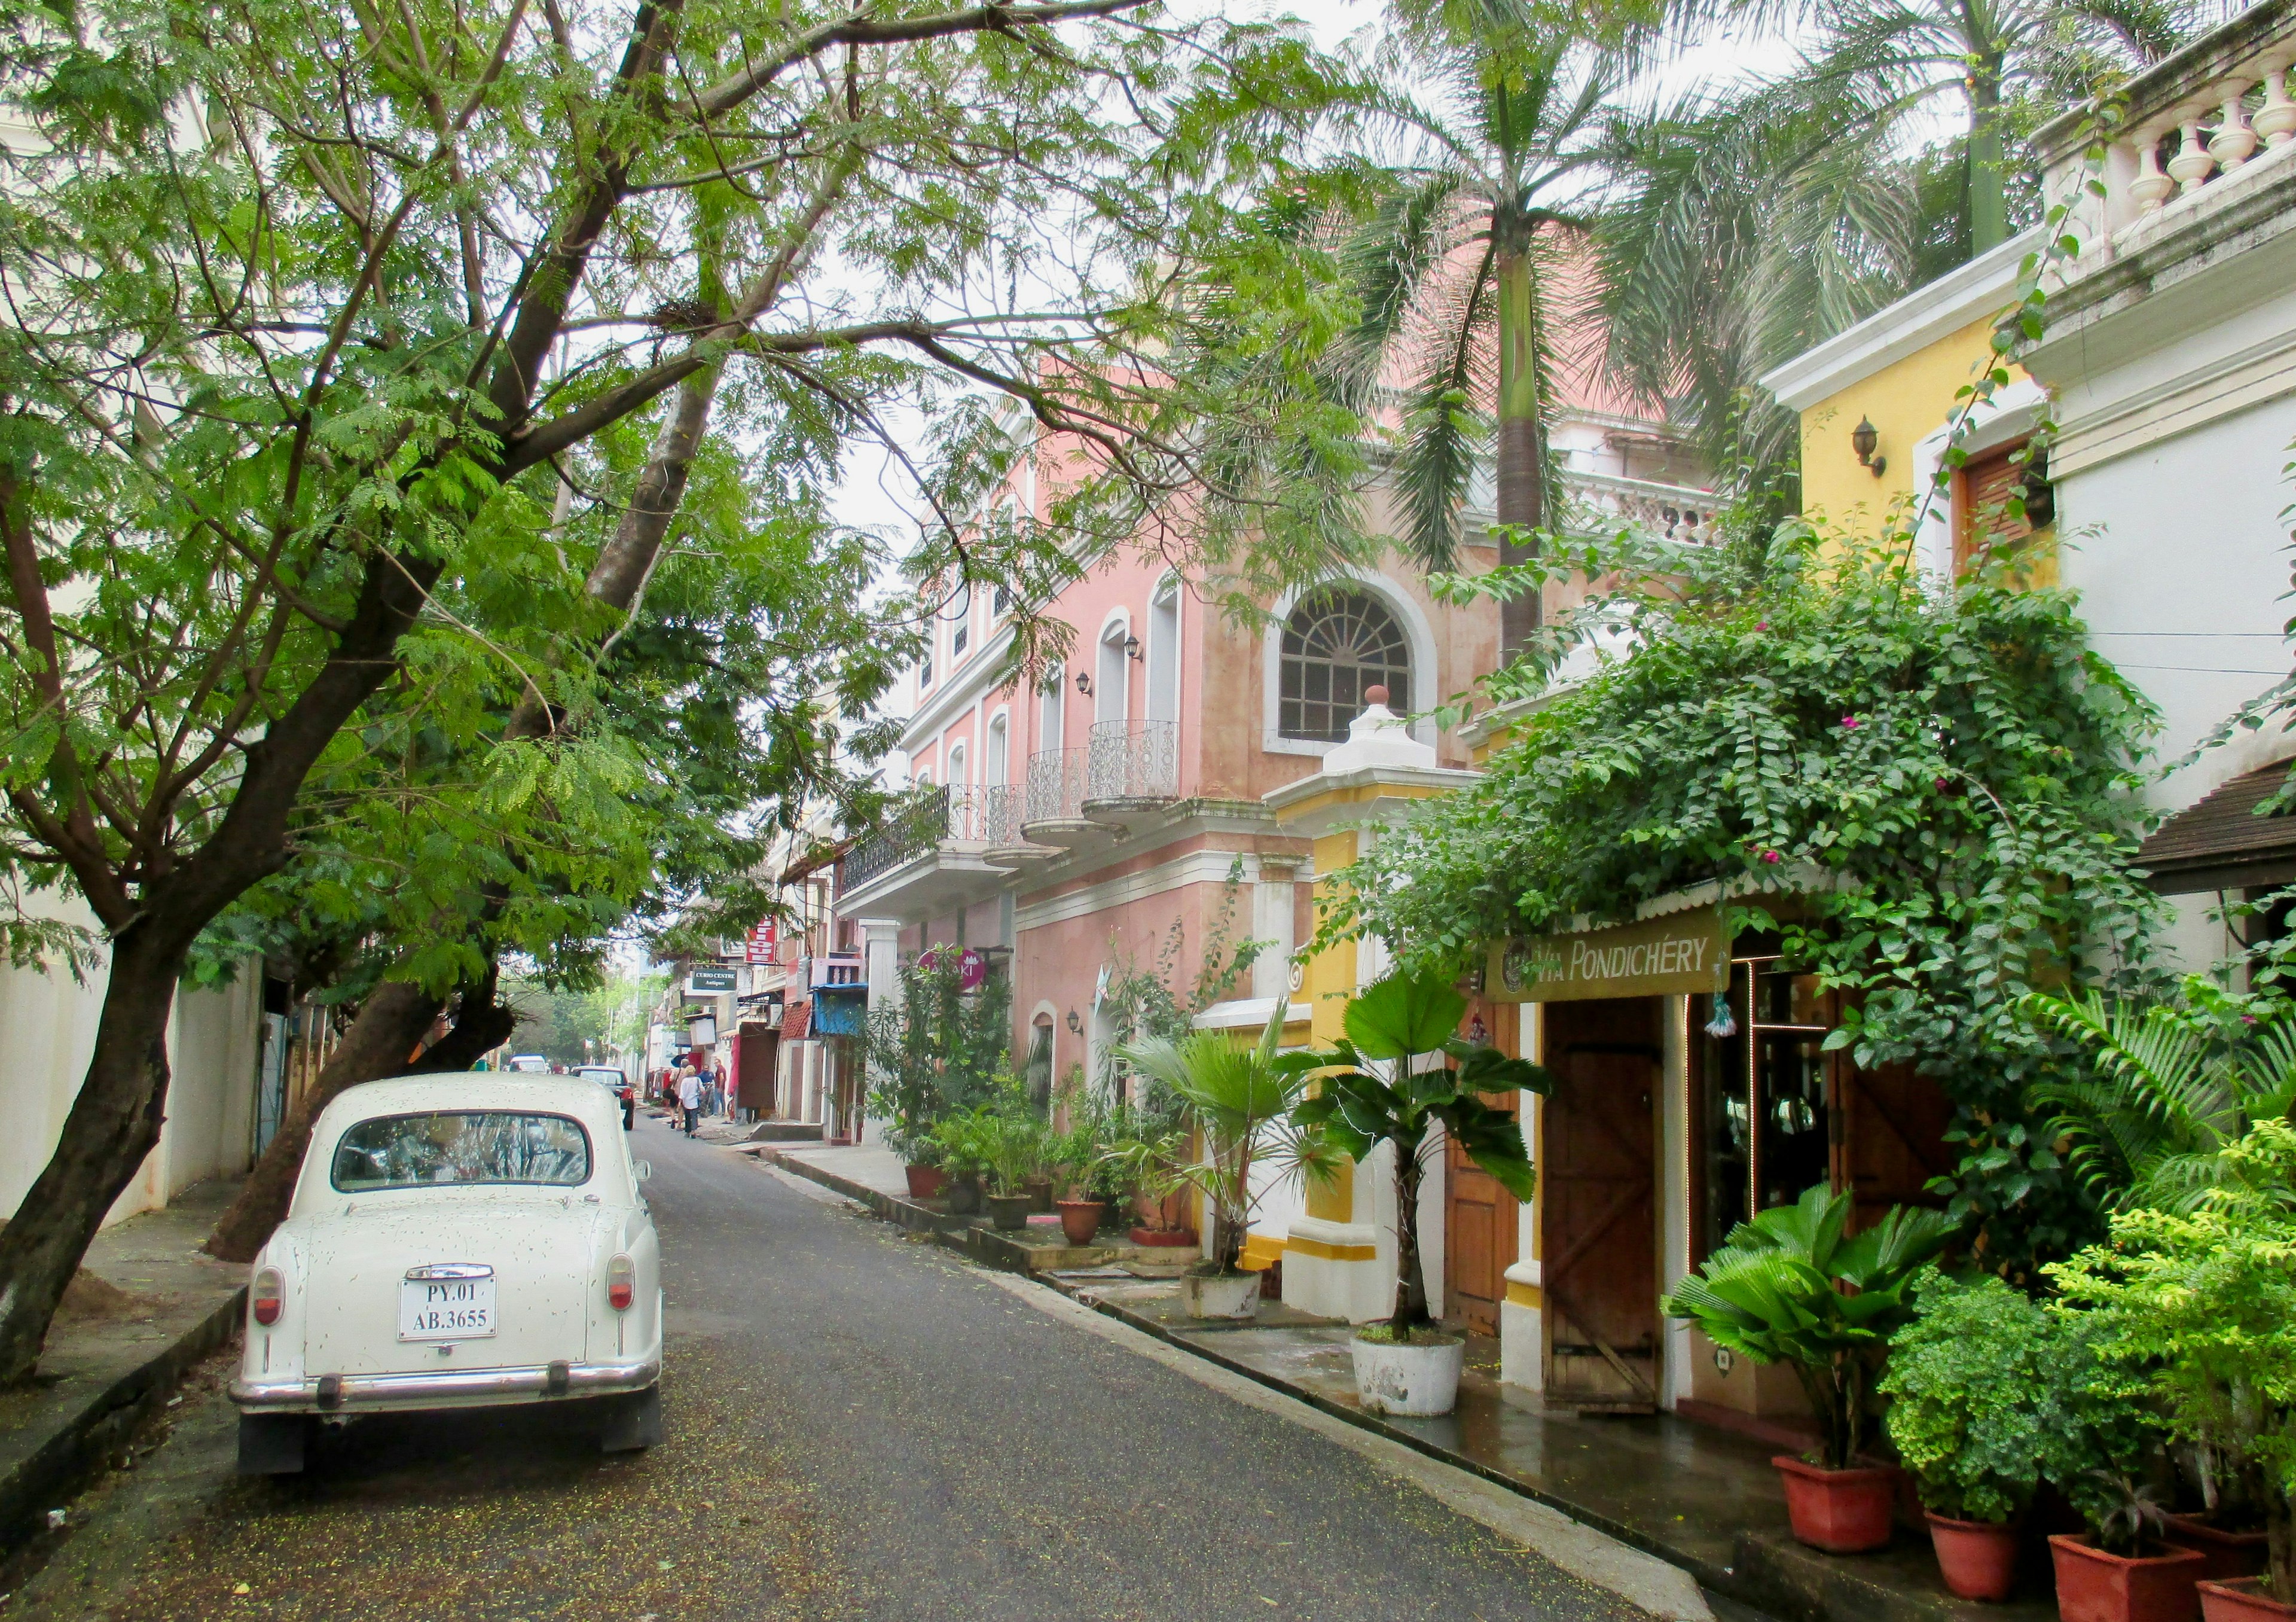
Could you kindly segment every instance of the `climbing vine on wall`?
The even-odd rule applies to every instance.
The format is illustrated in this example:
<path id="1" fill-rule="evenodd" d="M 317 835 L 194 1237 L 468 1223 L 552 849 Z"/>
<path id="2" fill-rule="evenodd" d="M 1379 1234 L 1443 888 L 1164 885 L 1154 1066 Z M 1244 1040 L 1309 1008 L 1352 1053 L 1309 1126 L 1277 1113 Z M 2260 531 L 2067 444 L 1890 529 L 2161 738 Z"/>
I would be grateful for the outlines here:
<path id="1" fill-rule="evenodd" d="M 1712 879 L 1742 892 L 1730 906 L 1739 927 L 1777 930 L 1791 963 L 1850 993 L 1843 1025 L 1829 1039 L 1866 1067 L 1906 1061 L 1935 1076 L 1957 1105 L 1964 1157 L 1950 1194 L 1998 1265 L 2016 1275 L 2090 1233 L 2094 1217 L 2022 1101 L 2028 1086 L 2066 1059 L 2017 1009 L 2027 990 L 2067 980 L 2125 988 L 2146 978 L 2156 901 L 2128 869 L 2142 827 L 2139 762 L 2155 720 L 2147 702 L 2087 644 L 2069 593 L 2021 588 L 2007 557 L 1949 591 L 1902 564 L 1903 553 L 1830 546 L 1796 527 L 1760 543 L 1669 554 L 1664 572 L 1632 568 L 1562 631 L 1593 664 L 1519 722 L 1478 785 L 1435 803 L 1349 869 L 1321 932 L 1381 935 L 1405 962 L 1469 967 L 1490 939 L 1631 916 L 1636 903 Z M 1600 574 L 1628 562 L 1595 552 L 1554 555 L 1544 567 Z M 1803 898 L 1795 917 L 1767 906 L 1763 886 Z M 1599 624 L 1611 655 L 1594 656 L 1589 636 Z"/>

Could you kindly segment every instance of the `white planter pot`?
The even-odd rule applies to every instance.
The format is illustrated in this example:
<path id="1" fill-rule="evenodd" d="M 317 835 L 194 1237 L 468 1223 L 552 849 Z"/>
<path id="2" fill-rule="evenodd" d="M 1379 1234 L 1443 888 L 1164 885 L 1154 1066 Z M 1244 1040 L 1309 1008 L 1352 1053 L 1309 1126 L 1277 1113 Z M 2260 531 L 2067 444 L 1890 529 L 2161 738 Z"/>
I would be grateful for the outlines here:
<path id="1" fill-rule="evenodd" d="M 1454 1408 L 1464 1361 L 1464 1339 L 1427 1346 L 1394 1345 L 1356 1339 L 1350 1342 L 1357 1395 L 1365 1410 L 1396 1415 L 1424 1417 L 1448 1413 Z"/>
<path id="2" fill-rule="evenodd" d="M 1198 1276 L 1183 1274 L 1180 1292 L 1185 1311 L 1192 1317 L 1211 1319 L 1250 1319 L 1256 1315 L 1262 1275 L 1255 1272 L 1233 1275 Z"/>

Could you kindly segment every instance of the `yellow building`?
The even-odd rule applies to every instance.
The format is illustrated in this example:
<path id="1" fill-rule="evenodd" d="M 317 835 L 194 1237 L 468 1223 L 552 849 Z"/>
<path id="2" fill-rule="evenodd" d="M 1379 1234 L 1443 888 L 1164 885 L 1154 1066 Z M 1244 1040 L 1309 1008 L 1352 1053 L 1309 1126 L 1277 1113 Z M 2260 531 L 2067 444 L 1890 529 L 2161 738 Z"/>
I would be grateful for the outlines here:
<path id="1" fill-rule="evenodd" d="M 1958 575 L 1986 539 L 2049 531 L 2038 477 L 2019 457 L 2044 416 L 2045 391 L 2013 364 L 2009 383 L 1971 409 L 1956 440 L 1966 459 L 1940 483 L 1938 480 L 1964 404 L 1961 396 L 1988 366 L 1994 323 L 2016 300 L 2021 263 L 2038 243 L 2030 233 L 1967 263 L 1766 375 L 1761 383 L 1800 418 L 1802 512 L 1821 531 L 1866 539 L 1910 529 L 1920 561 L 1942 576 Z M 2017 525 L 2002 510 L 2006 496 L 2030 478 L 2029 511 L 2041 523 Z M 2054 533 L 2040 534 L 2033 578 L 2039 583 L 2054 580 Z"/>

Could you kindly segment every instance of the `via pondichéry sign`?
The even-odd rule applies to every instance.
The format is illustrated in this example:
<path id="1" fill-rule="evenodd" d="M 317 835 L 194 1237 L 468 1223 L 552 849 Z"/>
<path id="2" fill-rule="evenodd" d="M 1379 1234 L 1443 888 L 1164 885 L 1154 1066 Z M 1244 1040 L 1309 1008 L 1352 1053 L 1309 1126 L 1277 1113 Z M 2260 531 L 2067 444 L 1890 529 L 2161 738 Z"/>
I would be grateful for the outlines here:
<path id="1" fill-rule="evenodd" d="M 1494 1000 L 1536 1002 L 1716 992 L 1726 986 L 1729 958 L 1718 908 L 1708 907 L 1619 926 L 1549 936 L 1514 939 L 1493 944 L 1485 981 L 1486 995 Z"/>

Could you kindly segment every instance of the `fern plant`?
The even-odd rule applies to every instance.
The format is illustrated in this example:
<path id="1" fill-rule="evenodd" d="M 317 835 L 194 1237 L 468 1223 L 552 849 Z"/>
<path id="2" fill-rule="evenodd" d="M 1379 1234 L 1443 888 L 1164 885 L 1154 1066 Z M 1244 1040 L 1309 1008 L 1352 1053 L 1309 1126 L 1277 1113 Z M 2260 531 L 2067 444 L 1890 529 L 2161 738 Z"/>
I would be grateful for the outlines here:
<path id="1" fill-rule="evenodd" d="M 2108 1209 L 2157 1208 L 2190 1211 L 2235 1163 L 2222 1153 L 2259 1121 L 2288 1118 L 2296 1105 L 2296 1005 L 2281 997 L 2236 997 L 2202 976 L 2191 976 L 2176 1000 L 2108 1000 L 2095 992 L 2034 993 L 2026 1000 L 2027 1012 L 2038 1025 L 2079 1047 L 2092 1067 L 2089 1074 L 2035 1088 L 2035 1106 L 2055 1113 L 2050 1130 L 2064 1141 L 2074 1170 Z"/>

